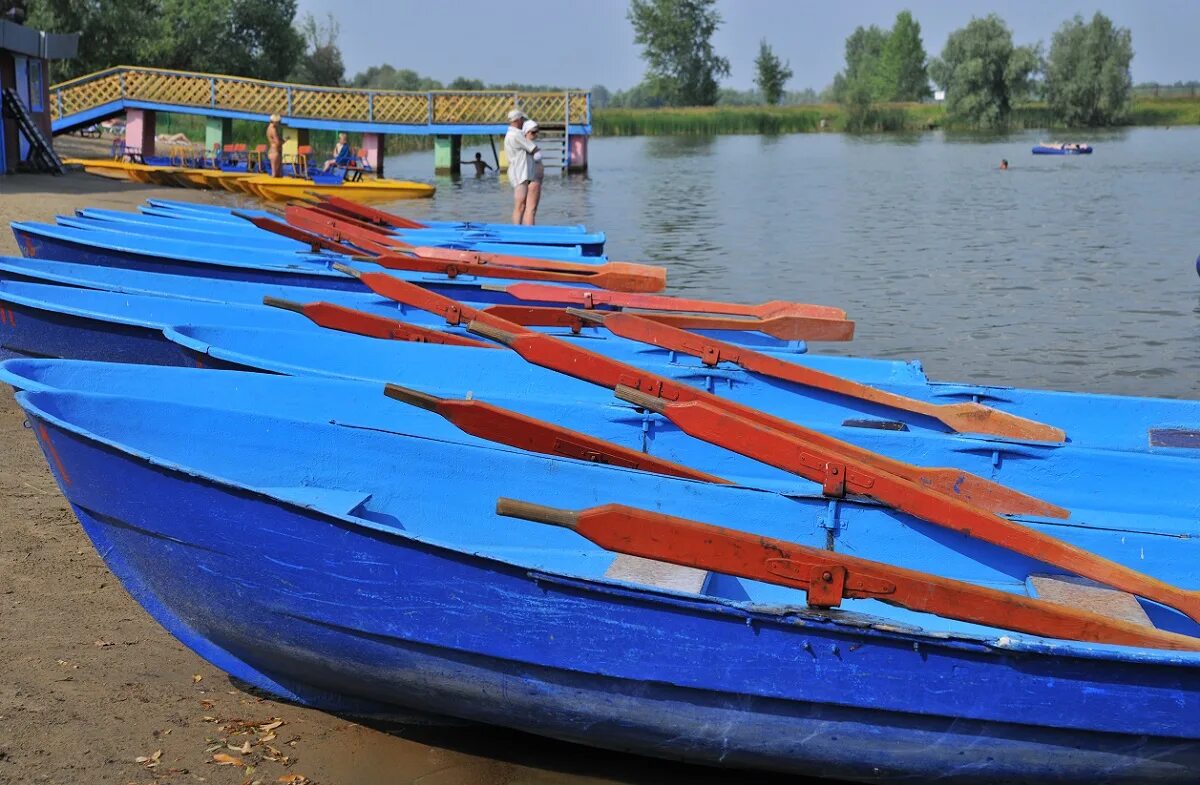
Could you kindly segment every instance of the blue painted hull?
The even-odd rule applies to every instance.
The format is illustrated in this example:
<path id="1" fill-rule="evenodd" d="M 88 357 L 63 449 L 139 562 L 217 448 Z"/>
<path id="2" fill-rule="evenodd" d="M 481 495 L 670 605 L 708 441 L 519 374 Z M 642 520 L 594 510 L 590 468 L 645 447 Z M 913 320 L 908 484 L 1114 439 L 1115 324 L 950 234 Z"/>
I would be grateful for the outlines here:
<path id="1" fill-rule="evenodd" d="M 528 234 L 536 235 L 547 232 L 559 232 L 588 233 L 586 228 L 583 224 L 567 225 L 542 225 L 526 226 L 470 221 L 443 221 L 422 219 L 420 222 L 429 227 L 453 230 L 465 229 L 501 230 L 511 232 L 515 235 Z M 188 211 L 202 213 L 231 214 L 232 208 L 225 206 L 157 199 L 148 199 L 147 206 L 173 211 Z M 249 211 L 259 213 L 266 217 L 272 216 L 266 211 Z M 603 231 L 594 233 L 603 236 Z"/>
<path id="2" fill-rule="evenodd" d="M 140 352 L 146 340 L 169 344 L 162 331 L 174 325 L 240 325 L 255 330 L 271 329 L 296 330 L 319 336 L 334 332 L 317 326 L 301 314 L 261 305 L 262 293 L 238 303 L 50 285 L 7 280 L 0 282 L 0 304 L 11 313 L 0 319 L 0 346 L 23 355 L 121 361 Z M 394 302 L 370 294 L 337 293 L 328 300 L 452 335 L 475 338 L 462 327 L 452 327 L 427 312 L 399 309 Z M 665 351 L 615 336 L 600 328 L 588 327 L 576 335 L 565 328 L 538 328 L 604 353 L 632 361 L 640 357 L 667 358 Z M 268 292 L 303 303 L 323 299 L 319 290 L 268 287 Z M 126 346 L 122 337 L 137 333 L 136 345 Z M 688 358 L 684 364 L 697 366 L 701 363 Z M 783 357 L 794 356 L 795 352 L 780 353 Z"/>
<path id="3" fill-rule="evenodd" d="M 239 259 L 239 253 L 224 254 L 224 258 L 211 258 L 202 253 L 179 251 L 179 255 L 164 255 L 159 243 L 142 242 L 142 238 L 126 236 L 114 241 L 114 233 L 74 230 L 64 227 L 42 227 L 13 223 L 13 229 L 23 256 L 30 258 L 53 259 L 97 266 L 255 283 L 357 292 L 369 291 L 358 280 L 330 269 L 332 260 L 316 254 L 309 261 L 299 258 L 290 265 L 267 265 Z M 456 278 L 389 270 L 367 263 L 350 263 L 362 271 L 384 272 L 452 298 L 484 304 L 513 304 L 519 302 L 502 291 L 484 288 L 485 284 L 500 286 L 514 283 L 507 280 L 460 276 Z M 520 304 L 536 305 L 541 303 L 520 300 Z"/>
<path id="4" fill-rule="evenodd" d="M 487 243 L 510 247 L 509 253 L 528 253 L 533 256 L 558 246 L 562 252 L 575 249 L 572 255 L 586 258 L 602 256 L 605 240 L 604 233 L 585 233 L 576 228 L 563 229 L 551 226 L 527 227 L 508 224 L 460 224 L 456 225 L 438 225 L 420 229 L 399 229 L 394 231 L 395 236 L 417 245 L 431 245 Z M 173 214 L 182 219 L 240 222 L 244 220 L 232 215 L 232 210 L 221 208 L 200 212 L 184 208 L 165 211 L 158 214 Z M 520 251 L 515 248 L 523 245 L 528 247 Z M 505 252 L 498 248 L 496 252 Z"/>
<path id="5" fill-rule="evenodd" d="M 266 295 L 303 303 L 319 301 L 333 302 L 348 307 L 400 318 L 413 323 L 450 329 L 443 320 L 364 290 L 355 292 L 253 283 L 235 280 L 217 280 L 184 275 L 170 275 L 34 258 L 27 259 L 0 256 L 0 280 L 56 284 L 81 288 L 258 306 Z M 695 332 L 729 342 L 754 346 L 763 351 L 790 354 L 806 352 L 808 346 L 802 341 L 783 341 L 759 332 L 715 330 L 701 330 Z M 580 332 L 591 337 L 607 337 L 607 330 L 585 326 Z M 459 329 L 455 333 L 466 334 L 465 330 Z"/>
<path id="6" fill-rule="evenodd" d="M 825 538 L 799 522 L 818 508 L 757 491 L 647 478 L 632 472 L 444 444 L 437 440 L 273 419 L 270 408 L 244 414 L 36 391 L 19 395 L 61 486 L 97 549 L 134 597 L 172 634 L 229 674 L 289 699 L 331 710 L 384 714 L 411 709 L 501 725 L 596 746 L 696 762 L 874 781 L 928 781 L 986 783 L 1105 782 L 1191 782 L 1200 764 L 1200 656 L 1049 642 L 991 633 L 936 635 L 874 623 L 852 606 L 836 617 L 795 607 L 796 592 L 716 577 L 705 595 L 677 594 L 599 579 L 608 556 L 567 532 L 494 517 L 496 495 L 515 495 L 575 508 L 602 498 L 710 520 L 735 517 L 754 529 L 788 530 L 794 540 Z M 906 540 L 856 539 L 859 512 L 847 509 L 846 545 L 873 552 Z M 348 451 L 370 458 L 359 477 L 326 459 Z M 928 542 L 914 560 L 932 564 L 961 544 Z M 128 422 L 134 410 L 154 426 Z M 894 622 L 891 609 L 866 603 Z"/>

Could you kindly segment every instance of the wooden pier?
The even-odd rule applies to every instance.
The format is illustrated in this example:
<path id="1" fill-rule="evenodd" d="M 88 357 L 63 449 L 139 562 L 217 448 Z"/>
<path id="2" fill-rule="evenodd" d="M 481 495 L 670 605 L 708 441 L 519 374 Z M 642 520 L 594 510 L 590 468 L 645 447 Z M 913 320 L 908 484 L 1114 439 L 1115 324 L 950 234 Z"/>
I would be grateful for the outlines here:
<path id="1" fill-rule="evenodd" d="M 512 108 L 520 108 L 562 143 L 561 155 L 548 156 L 572 172 L 587 168 L 587 140 L 591 133 L 589 92 L 573 90 L 544 93 L 493 91 L 440 91 L 416 92 L 312 86 L 200 73 L 120 66 L 51 86 L 50 93 L 52 131 L 58 135 L 123 113 L 127 115 L 126 142 L 148 154 L 153 151 L 157 111 L 207 116 L 206 146 L 227 141 L 232 119 L 266 122 L 271 114 L 280 113 L 286 126 L 304 136 L 310 128 L 362 134 L 369 161 L 377 168 L 382 165 L 383 139 L 386 134 L 430 135 L 435 137 L 435 167 L 458 171 L 458 151 L 462 135 L 503 135 L 507 129 L 505 117 Z"/>

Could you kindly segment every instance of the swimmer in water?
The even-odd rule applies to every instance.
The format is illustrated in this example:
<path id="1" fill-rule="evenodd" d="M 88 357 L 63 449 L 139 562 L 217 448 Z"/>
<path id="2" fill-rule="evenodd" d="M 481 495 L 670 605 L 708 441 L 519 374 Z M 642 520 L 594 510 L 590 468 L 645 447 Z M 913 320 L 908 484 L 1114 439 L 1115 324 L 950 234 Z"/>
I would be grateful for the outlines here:
<path id="1" fill-rule="evenodd" d="M 1007 170 L 1008 168 L 1008 163 L 1007 159 L 1002 159 L 999 168 L 1002 170 Z"/>

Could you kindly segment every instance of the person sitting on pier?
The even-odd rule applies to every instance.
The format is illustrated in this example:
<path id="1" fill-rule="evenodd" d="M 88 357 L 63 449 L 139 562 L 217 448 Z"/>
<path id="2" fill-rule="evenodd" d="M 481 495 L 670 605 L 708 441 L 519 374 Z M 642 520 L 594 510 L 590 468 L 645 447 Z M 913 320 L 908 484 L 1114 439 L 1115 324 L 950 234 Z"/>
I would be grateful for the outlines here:
<path id="1" fill-rule="evenodd" d="M 522 129 L 526 116 L 521 109 L 512 109 L 507 116 L 509 126 L 505 137 L 504 146 L 508 162 L 508 174 L 510 182 L 514 189 L 514 205 L 512 217 L 513 224 L 521 224 L 526 214 L 526 205 L 530 183 L 533 177 L 533 153 L 538 151 L 537 145 L 524 134 Z"/>
<path id="2" fill-rule="evenodd" d="M 489 170 L 494 169 L 491 165 L 482 160 L 482 154 L 476 151 L 474 160 L 460 161 L 461 164 L 470 164 L 475 166 L 476 177 L 482 177 Z"/>
<path id="3" fill-rule="evenodd" d="M 338 140 L 334 148 L 334 157 L 325 161 L 322 170 L 324 172 L 329 172 L 333 167 L 348 168 L 352 168 L 357 167 L 358 161 L 355 152 L 348 142 L 348 135 L 344 132 L 338 134 Z"/>

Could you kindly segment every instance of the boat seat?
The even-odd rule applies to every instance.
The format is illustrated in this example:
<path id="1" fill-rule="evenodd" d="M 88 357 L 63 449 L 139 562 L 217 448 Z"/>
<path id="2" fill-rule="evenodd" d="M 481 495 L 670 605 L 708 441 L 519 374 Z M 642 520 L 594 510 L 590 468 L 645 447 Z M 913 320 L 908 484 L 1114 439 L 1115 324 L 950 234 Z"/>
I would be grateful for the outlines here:
<path id="1" fill-rule="evenodd" d="M 703 592 L 711 574 L 706 571 L 620 553 L 603 575 L 607 578 L 686 593 L 699 594 Z"/>
<path id="2" fill-rule="evenodd" d="M 1081 577 L 1066 575 L 1035 574 L 1028 578 L 1027 585 L 1030 596 L 1081 610 L 1093 612 L 1107 617 L 1148 627 L 1154 626 L 1135 596 L 1131 594 L 1110 588 Z"/>

